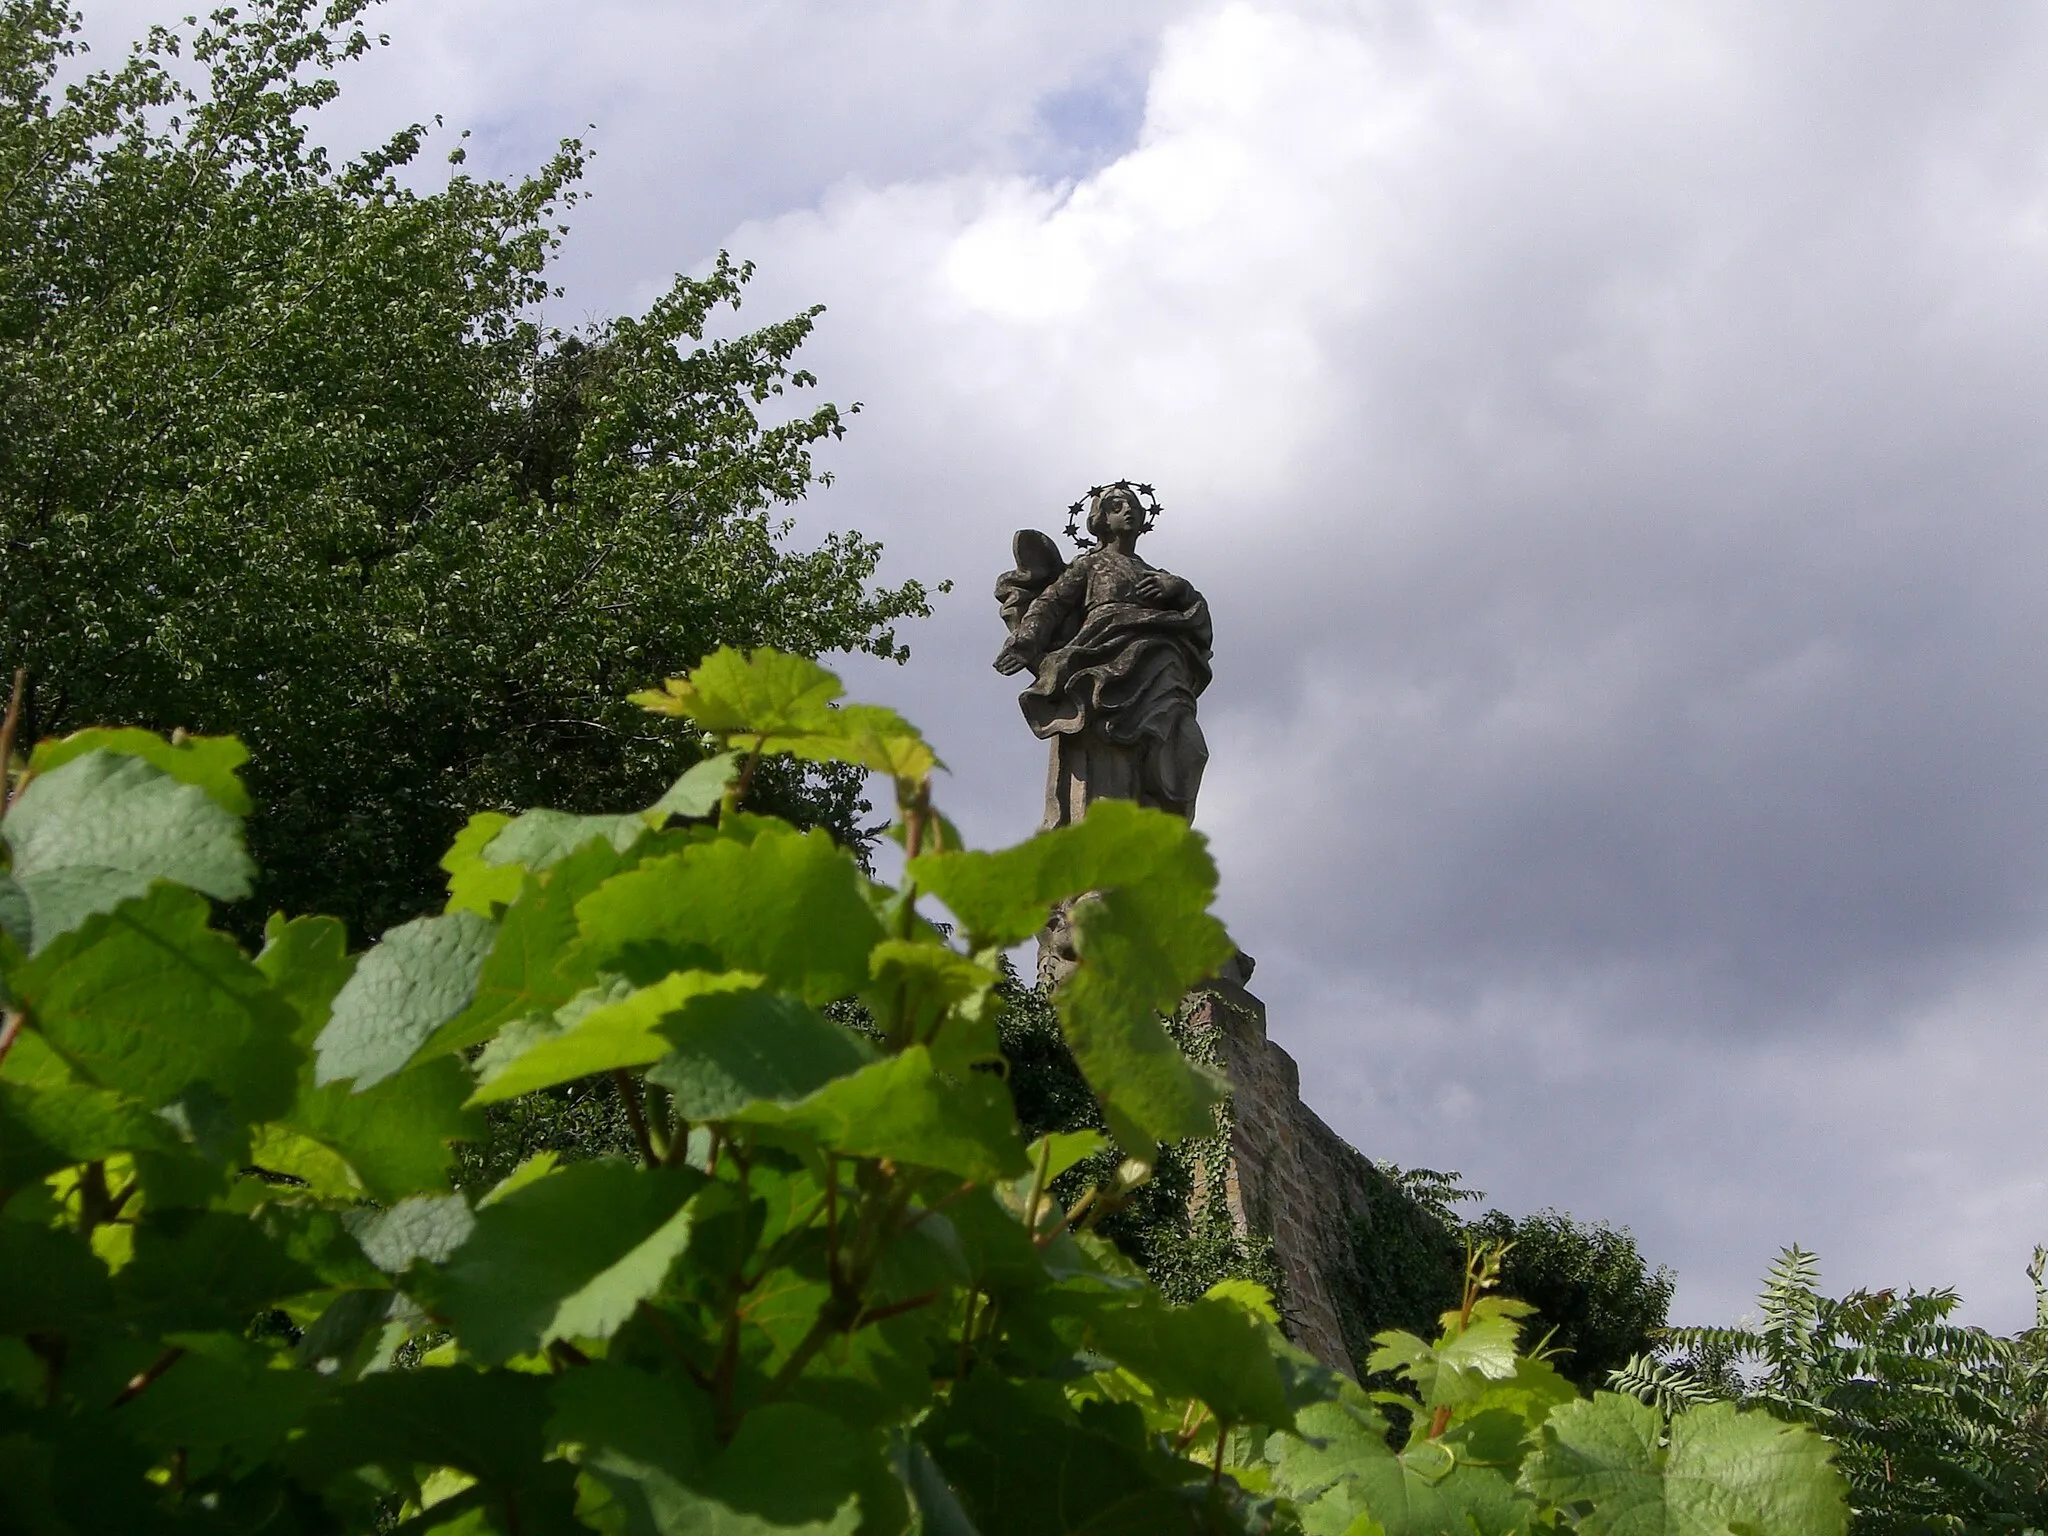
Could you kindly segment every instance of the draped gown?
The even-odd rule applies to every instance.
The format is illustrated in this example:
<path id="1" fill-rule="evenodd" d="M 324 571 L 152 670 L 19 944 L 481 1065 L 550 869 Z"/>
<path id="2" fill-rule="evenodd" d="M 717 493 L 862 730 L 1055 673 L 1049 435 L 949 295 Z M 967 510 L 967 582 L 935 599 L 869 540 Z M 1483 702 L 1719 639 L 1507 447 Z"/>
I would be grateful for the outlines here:
<path id="1" fill-rule="evenodd" d="M 1020 706 L 1035 735 L 1051 743 L 1044 824 L 1048 829 L 1080 820 L 1089 802 L 1099 798 L 1128 799 L 1191 819 L 1209 751 L 1196 718 L 1196 700 L 1211 680 L 1212 627 L 1207 603 L 1190 584 L 1108 544 L 1088 550 L 1046 582 L 1044 569 L 1033 571 L 1020 534 L 1019 567 L 998 582 L 997 595 L 1012 626 L 1011 651 L 1036 673 L 1033 683 L 1020 694 Z M 1160 577 L 1163 590 L 1156 599 L 1140 598 L 1136 586 L 1146 574 Z"/>

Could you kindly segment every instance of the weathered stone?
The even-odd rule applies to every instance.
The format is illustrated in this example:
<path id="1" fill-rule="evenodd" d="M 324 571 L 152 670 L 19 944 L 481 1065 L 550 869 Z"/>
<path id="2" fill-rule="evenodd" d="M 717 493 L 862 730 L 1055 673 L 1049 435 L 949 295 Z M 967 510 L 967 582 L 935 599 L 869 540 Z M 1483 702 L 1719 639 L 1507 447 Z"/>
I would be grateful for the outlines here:
<path id="1" fill-rule="evenodd" d="M 998 672 L 1034 674 L 1018 701 L 1034 733 L 1051 744 L 1043 826 L 1052 828 L 1080 820 L 1093 799 L 1122 798 L 1191 818 L 1208 752 L 1196 716 L 1196 700 L 1210 682 L 1211 626 L 1206 600 L 1185 580 L 1150 565 L 1136 554 L 1136 543 L 1150 522 L 1136 486 L 1120 481 L 1094 490 L 1088 516 L 1089 547 L 1068 564 L 1050 537 L 1034 530 L 1019 530 L 1013 545 L 1017 566 L 998 581 L 996 595 L 1011 633 L 995 663 Z"/>
<path id="2" fill-rule="evenodd" d="M 1208 751 L 1196 718 L 1196 700 L 1210 680 L 1211 625 L 1206 600 L 1186 581 L 1140 560 L 1134 546 L 1159 508 L 1148 486 L 1119 481 L 1089 493 L 1086 537 L 1067 527 L 1085 551 L 1069 564 L 1049 535 L 1026 529 L 1014 537 L 1015 568 L 998 580 L 996 593 L 1009 633 L 996 670 L 1034 675 L 1019 702 L 1035 734 L 1051 743 L 1043 827 L 1051 829 L 1078 821 L 1096 798 L 1128 799 L 1191 819 Z M 1290 1336 L 1330 1367 L 1354 1373 L 1366 1341 L 1345 1336 L 1355 1240 L 1370 1218 L 1370 1193 L 1387 1178 L 1301 1102 L 1296 1063 L 1267 1037 L 1264 1005 L 1247 990 L 1251 960 L 1240 954 L 1219 978 L 1190 994 L 1175 1023 L 1185 1050 L 1226 1073 L 1234 1088 L 1214 1139 L 1189 1149 L 1196 1178 L 1187 1214 L 1197 1229 L 1224 1213 L 1238 1238 L 1270 1245 L 1281 1273 L 1283 1318 Z M 1038 981 L 1057 986 L 1076 966 L 1066 908 L 1055 910 L 1040 940 Z"/>
<path id="3" fill-rule="evenodd" d="M 1213 1048 L 1233 1087 L 1225 1117 L 1228 1152 L 1222 1194 L 1237 1232 L 1269 1239 L 1284 1280 L 1283 1317 L 1289 1336 L 1328 1366 L 1356 1375 L 1361 1340 L 1347 1340 L 1340 1301 L 1352 1281 L 1352 1245 L 1361 1226 L 1369 1221 L 1371 1191 L 1387 1176 L 1329 1127 L 1299 1097 L 1299 1069 L 1291 1056 L 1267 1035 L 1265 1004 L 1233 980 L 1216 979 L 1191 994 L 1182 1015 L 1186 1035 Z M 1198 1186 L 1190 1201 L 1206 1204 L 1216 1192 L 1202 1186 L 1207 1165 L 1198 1165 Z"/>

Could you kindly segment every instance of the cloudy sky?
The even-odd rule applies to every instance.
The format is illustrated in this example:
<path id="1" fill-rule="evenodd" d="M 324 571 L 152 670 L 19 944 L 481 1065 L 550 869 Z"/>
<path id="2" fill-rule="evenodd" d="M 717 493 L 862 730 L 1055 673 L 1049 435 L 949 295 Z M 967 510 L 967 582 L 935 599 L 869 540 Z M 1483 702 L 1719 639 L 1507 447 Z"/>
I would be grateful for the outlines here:
<path id="1" fill-rule="evenodd" d="M 990 662 L 1003 634 L 989 591 L 1018 526 L 1055 527 L 1085 485 L 1119 475 L 1156 481 L 1168 510 L 1145 553 L 1203 588 L 1217 617 L 1216 682 L 1202 704 L 1214 756 L 1199 815 L 1223 868 L 1222 904 L 1314 1108 L 1369 1155 L 1462 1172 L 1496 1204 L 1621 1222 L 1678 1275 L 1681 1320 L 1732 1319 L 1780 1245 L 1819 1249 L 1830 1287 L 1955 1284 L 1995 1327 L 2029 1320 L 2024 1261 L 2048 1230 L 2040 1107 L 2048 1092 L 2048 519 L 2048 9 L 2006 0 L 1963 7 L 1870 0 L 1226 0 L 391 0 L 378 17 L 395 45 L 351 78 L 335 130 L 361 140 L 434 112 L 473 130 L 472 167 L 512 174 L 579 132 L 598 152 L 563 265 L 562 324 L 639 306 L 722 247 L 759 263 L 751 314 L 830 306 L 808 358 L 829 397 L 865 406 L 799 536 L 852 525 L 887 541 L 891 574 L 957 580 L 902 669 L 853 666 L 854 687 L 924 722 L 955 771 L 947 803 L 972 836 L 1008 841 L 1035 824 L 1044 759 Z M 181 5 L 90 7 L 99 36 Z"/>

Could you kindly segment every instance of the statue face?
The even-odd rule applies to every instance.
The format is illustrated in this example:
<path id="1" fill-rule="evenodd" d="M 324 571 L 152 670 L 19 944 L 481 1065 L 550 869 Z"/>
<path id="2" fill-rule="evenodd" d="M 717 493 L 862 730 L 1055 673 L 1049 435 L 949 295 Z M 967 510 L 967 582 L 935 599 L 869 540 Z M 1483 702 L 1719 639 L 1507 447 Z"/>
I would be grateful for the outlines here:
<path id="1" fill-rule="evenodd" d="M 1104 493 L 1101 504 L 1103 521 L 1111 534 L 1137 533 L 1143 531 L 1143 517 L 1132 495 L 1120 489 L 1114 489 Z"/>

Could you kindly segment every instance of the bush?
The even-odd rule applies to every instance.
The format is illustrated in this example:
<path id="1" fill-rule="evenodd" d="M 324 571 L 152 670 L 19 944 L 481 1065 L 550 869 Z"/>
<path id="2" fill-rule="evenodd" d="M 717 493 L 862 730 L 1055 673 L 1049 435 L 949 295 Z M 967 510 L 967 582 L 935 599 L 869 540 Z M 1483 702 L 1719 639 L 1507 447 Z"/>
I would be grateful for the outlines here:
<path id="1" fill-rule="evenodd" d="M 835 704 L 836 681 L 797 657 L 722 652 L 645 702 L 712 735 L 723 749 L 641 812 L 476 816 L 449 851 L 447 905 L 352 955 L 332 918 L 276 919 L 253 960 L 210 919 L 251 881 L 232 744 L 103 730 L 40 745 L 0 824 L 10 861 L 0 900 L 0 1526 L 27 1532 L 833 1533 L 1386 1532 L 1673 1529 L 1827 1536 L 1844 1526 L 1839 1481 L 1818 1435 L 1719 1403 L 1675 1415 L 1610 1393 L 1588 1400 L 1516 1344 L 1526 1307 L 1494 1295 L 1499 1256 L 1483 1252 L 1434 1340 L 1389 1330 L 1370 1363 L 1402 1384 L 1384 1405 L 1285 1342 L 1267 1292 L 1238 1280 L 1174 1306 L 1100 1232 L 1151 1178 L 1163 1144 L 1214 1133 L 1219 1083 L 1177 1049 L 1161 1018 L 1232 950 L 1209 908 L 1215 874 L 1199 835 L 1174 817 L 1109 800 L 1078 824 L 993 854 L 960 849 L 929 801 L 930 751 L 891 711 Z M 1080 966 L 1053 998 L 1061 1035 L 1108 1128 L 1025 1137 L 999 1070 L 1000 955 L 1084 892 L 1075 914 Z M 745 780 L 765 751 L 851 763 L 891 782 L 908 859 L 902 885 L 882 888 L 831 838 L 739 809 Z M 631 1130 L 630 1157 L 528 1158 L 475 1199 L 453 1189 L 451 1143 L 480 1135 L 479 1110 L 605 1078 Z M 1115 1143 L 1116 1167 L 1066 1205 L 1051 1195 L 1058 1179 Z M 822 1012 L 851 996 L 867 1011 L 864 1032 Z M 920 912 L 931 897 L 959 921 L 956 942 Z"/>

